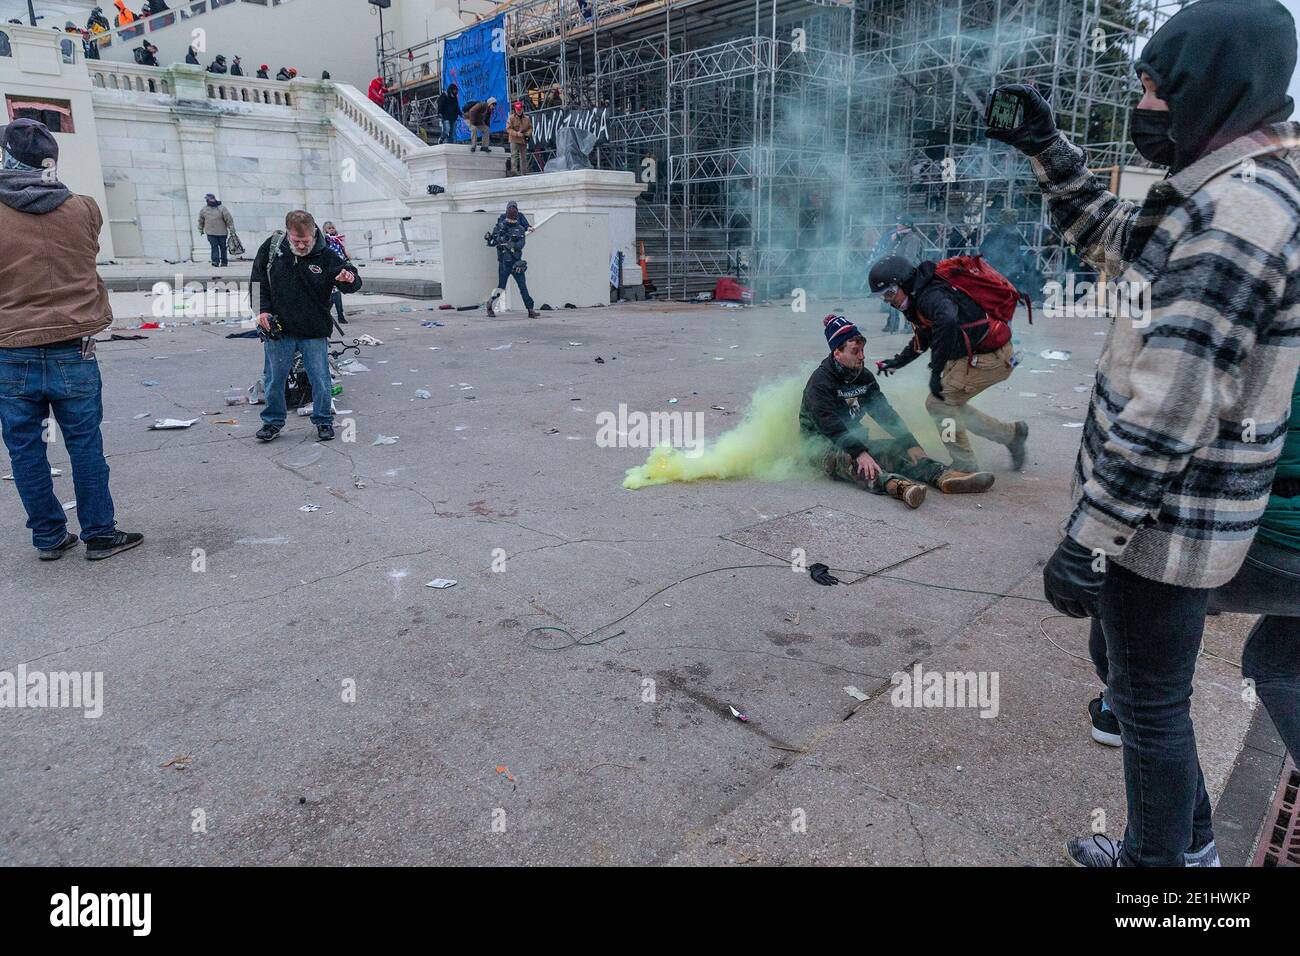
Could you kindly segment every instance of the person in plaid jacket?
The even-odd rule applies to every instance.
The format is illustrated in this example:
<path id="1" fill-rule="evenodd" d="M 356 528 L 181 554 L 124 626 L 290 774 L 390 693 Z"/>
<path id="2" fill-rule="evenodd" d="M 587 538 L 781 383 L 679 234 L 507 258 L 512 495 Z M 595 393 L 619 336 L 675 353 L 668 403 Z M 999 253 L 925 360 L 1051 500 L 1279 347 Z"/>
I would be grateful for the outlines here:
<path id="1" fill-rule="evenodd" d="M 1030 159 L 1058 229 L 1090 264 L 1149 293 L 1149 309 L 1139 316 L 1115 318 L 1105 341 L 1075 470 L 1072 508 L 1064 525 L 1065 537 L 1043 571 L 1046 595 L 1062 614 L 1093 617 L 1093 656 L 1123 743 L 1129 817 L 1122 842 L 1100 836 L 1068 843 L 1067 854 L 1079 865 L 1212 865 L 1218 861 L 1190 715 L 1191 687 L 1210 591 L 1233 578 L 1245 557 L 1270 494 L 1300 359 L 1300 125 L 1286 121 L 1295 106 L 1285 90 L 1296 63 L 1296 24 L 1278 0 L 1200 0 L 1169 19 L 1148 42 L 1135 66 L 1145 92 L 1130 118 L 1134 144 L 1144 157 L 1171 170 L 1138 205 L 1118 199 L 1087 168 L 1085 151 L 1058 133 L 1049 104 L 1028 85 L 999 87 L 1021 100 L 1024 120 L 1012 130 L 988 129 L 988 135 L 1022 150 Z M 1290 684 L 1300 695 L 1300 672 Z"/>

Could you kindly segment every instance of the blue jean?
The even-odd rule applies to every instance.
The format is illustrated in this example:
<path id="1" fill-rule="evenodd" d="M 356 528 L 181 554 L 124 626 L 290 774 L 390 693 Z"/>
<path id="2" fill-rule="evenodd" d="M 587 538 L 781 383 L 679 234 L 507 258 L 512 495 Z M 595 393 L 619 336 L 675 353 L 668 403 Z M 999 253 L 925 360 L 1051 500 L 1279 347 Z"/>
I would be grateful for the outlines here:
<path id="1" fill-rule="evenodd" d="M 328 340 L 324 338 L 303 339 L 282 336 L 277 339 L 265 339 L 264 347 L 269 365 L 269 377 L 265 384 L 266 404 L 261 414 L 262 422 L 279 427 L 284 427 L 286 416 L 285 384 L 296 350 L 301 352 L 313 395 L 312 423 L 316 425 L 333 423 L 330 373 L 328 361 Z"/>
<path id="2" fill-rule="evenodd" d="M 46 423 L 52 414 L 63 436 L 71 463 L 82 540 L 111 535 L 115 530 L 114 506 L 108 488 L 109 468 L 104 456 L 100 428 L 103 413 L 99 367 L 96 358 L 83 359 L 78 345 L 0 349 L 0 427 L 10 458 L 15 483 L 29 519 L 33 543 L 40 550 L 60 545 L 67 533 L 67 514 L 54 492 L 46 450 Z"/>
<path id="3" fill-rule="evenodd" d="M 1106 685 L 1106 699 L 1121 727 L 1128 817 L 1120 864 L 1126 866 L 1184 866 L 1183 853 L 1201 848 L 1213 838 L 1211 806 L 1198 758 L 1190 710 L 1193 677 L 1211 591 L 1175 586 L 1143 578 L 1111 562 L 1108 567 L 1100 598 L 1101 618 L 1092 622 L 1090 652 L 1099 677 Z"/>
<path id="4" fill-rule="evenodd" d="M 442 143 L 450 143 L 454 141 L 454 129 L 455 121 L 440 118 L 441 137 Z"/>
<path id="5" fill-rule="evenodd" d="M 504 290 L 511 276 L 513 276 L 527 310 L 533 310 L 534 302 L 528 290 L 524 272 L 513 271 L 513 260 L 498 258 L 498 288 Z"/>
<path id="6" fill-rule="evenodd" d="M 208 235 L 207 238 L 211 248 L 211 264 L 215 266 L 224 266 L 228 265 L 227 249 L 228 235 L 223 235 L 219 236 L 215 235 Z"/>
<path id="7" fill-rule="evenodd" d="M 1254 681 L 1255 690 L 1277 728 L 1293 760 L 1300 764 L 1300 552 L 1256 537 L 1237 575 L 1229 582 L 1210 593 L 1209 605 L 1212 610 L 1261 614 L 1242 649 L 1242 673 L 1244 678 Z"/>

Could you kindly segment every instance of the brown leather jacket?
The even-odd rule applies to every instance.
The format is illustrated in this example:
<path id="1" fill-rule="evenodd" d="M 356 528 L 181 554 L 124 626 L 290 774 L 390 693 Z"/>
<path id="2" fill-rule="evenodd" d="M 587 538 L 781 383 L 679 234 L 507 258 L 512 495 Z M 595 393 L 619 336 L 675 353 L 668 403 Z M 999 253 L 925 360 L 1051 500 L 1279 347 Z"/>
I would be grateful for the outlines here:
<path id="1" fill-rule="evenodd" d="M 0 260 L 0 348 L 37 347 L 96 334 L 111 325 L 112 317 L 106 286 L 97 273 L 98 236 L 104 219 L 95 201 L 88 196 L 73 195 L 55 209 L 45 214 L 23 213 L 0 203 L 0 236 L 6 236 Z"/>
<path id="2" fill-rule="evenodd" d="M 507 121 L 506 127 L 509 143 L 526 143 L 531 135 L 533 128 L 533 122 L 529 116 L 522 114 L 517 114 L 512 112 Z"/>

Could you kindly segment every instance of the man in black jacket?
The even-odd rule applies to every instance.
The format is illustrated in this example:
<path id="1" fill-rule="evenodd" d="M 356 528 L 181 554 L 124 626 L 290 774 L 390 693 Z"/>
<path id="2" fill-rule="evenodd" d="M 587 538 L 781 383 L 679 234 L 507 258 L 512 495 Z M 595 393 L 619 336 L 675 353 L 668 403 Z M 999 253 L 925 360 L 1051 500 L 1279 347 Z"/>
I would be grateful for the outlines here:
<path id="1" fill-rule="evenodd" d="M 901 499 L 912 509 L 924 502 L 927 483 L 945 493 L 984 492 L 993 484 L 994 476 L 987 473 L 968 473 L 945 468 L 943 464 L 927 457 L 919 442 L 889 403 L 872 373 L 864 367 L 863 339 L 856 327 L 842 315 L 830 314 L 822 322 L 831 354 L 813 371 L 804 390 L 800 411 L 800 428 L 806 436 L 818 435 L 827 441 L 811 443 L 816 463 L 836 480 L 851 481 L 863 489 Z M 873 439 L 861 426 L 864 413 L 889 433 L 890 439 Z"/>
<path id="2" fill-rule="evenodd" d="M 334 287 L 345 293 L 357 292 L 363 285 L 348 263 L 327 245 L 310 213 L 297 209 L 285 216 L 286 233 L 275 232 L 258 250 L 250 279 L 260 291 L 259 325 L 262 330 L 270 374 L 265 386 L 266 406 L 261 415 L 263 426 L 255 436 L 264 443 L 275 439 L 285 424 L 286 410 L 285 383 L 296 351 L 301 352 L 313 395 L 312 423 L 317 427 L 318 439 L 325 442 L 334 438 L 328 346 L 332 323 L 329 307 Z"/>
<path id="3" fill-rule="evenodd" d="M 969 405 L 970 399 L 984 390 L 1009 378 L 1013 369 L 1009 325 L 988 317 L 974 300 L 936 275 L 936 263 L 925 261 L 915 266 L 908 260 L 892 255 L 873 265 L 869 275 L 870 289 L 900 311 L 913 327 L 914 337 L 895 357 L 877 363 L 877 370 L 887 376 L 916 359 L 923 351 L 930 350 L 930 379 L 926 405 L 957 470 L 976 471 L 979 467 L 967 431 L 1008 447 L 1014 471 L 1023 468 L 1028 432 L 1027 422 L 1001 422 Z"/>
<path id="4" fill-rule="evenodd" d="M 441 142 L 445 144 L 453 142 L 455 125 L 457 119 L 462 115 L 458 99 L 459 95 L 458 84 L 452 83 L 437 97 L 436 110 L 439 117 L 441 131 Z"/>

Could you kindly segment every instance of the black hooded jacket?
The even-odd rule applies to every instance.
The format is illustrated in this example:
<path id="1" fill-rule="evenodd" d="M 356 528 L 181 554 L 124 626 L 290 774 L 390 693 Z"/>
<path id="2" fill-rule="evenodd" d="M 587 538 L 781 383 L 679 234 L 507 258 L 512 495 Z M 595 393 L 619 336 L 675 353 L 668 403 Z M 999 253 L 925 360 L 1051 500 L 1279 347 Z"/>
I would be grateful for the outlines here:
<path id="1" fill-rule="evenodd" d="M 250 279 L 259 286 L 259 312 L 271 313 L 279 319 L 287 336 L 295 338 L 328 338 L 333 329 L 330 308 L 332 291 L 336 287 L 345 294 L 361 290 L 362 282 L 352 265 L 330 249 L 318 228 L 312 250 L 304 256 L 294 255 L 287 234 L 275 234 L 263 242 L 256 255 Z M 337 283 L 335 278 L 344 267 L 355 274 L 351 284 Z M 270 250 L 276 235 L 281 235 L 277 250 Z"/>
<path id="2" fill-rule="evenodd" d="M 986 315 L 974 300 L 935 275 L 935 262 L 923 261 L 917 268 L 913 277 L 901 286 L 908 295 L 908 306 L 904 314 L 914 330 L 914 337 L 892 361 L 895 368 L 900 368 L 910 363 L 926 350 L 930 350 L 931 392 L 937 392 L 942 371 L 948 362 L 968 357 L 961 326 L 967 323 L 979 323 Z M 967 329 L 973 353 L 980 353 L 982 344 L 992 325 L 982 324 Z M 932 323 L 928 330 L 920 324 L 917 317 L 918 310 Z"/>
<path id="3" fill-rule="evenodd" d="M 453 122 L 461 116 L 461 109 L 458 100 L 459 90 L 454 84 L 439 94 L 437 101 L 437 113 L 442 120 Z"/>
<path id="4" fill-rule="evenodd" d="M 855 371 L 848 370 L 838 363 L 832 353 L 814 370 L 805 387 L 800 408 L 800 427 L 803 432 L 821 435 L 853 458 L 867 450 L 866 433 L 860 427 L 862 413 L 868 415 L 894 438 L 906 440 L 911 448 L 920 444 L 885 397 L 874 375 L 864 367 Z"/>
<path id="5" fill-rule="evenodd" d="M 1146 45 L 1136 64 L 1137 72 L 1149 74 L 1156 83 L 1156 95 L 1168 103 L 1176 158 L 1171 170 L 1174 174 L 1208 153 L 1265 125 L 1288 120 L 1295 104 L 1286 93 L 1286 78 L 1292 77 L 1296 64 L 1296 26 L 1288 10 L 1275 0 L 1197 0 L 1164 25 Z"/>

